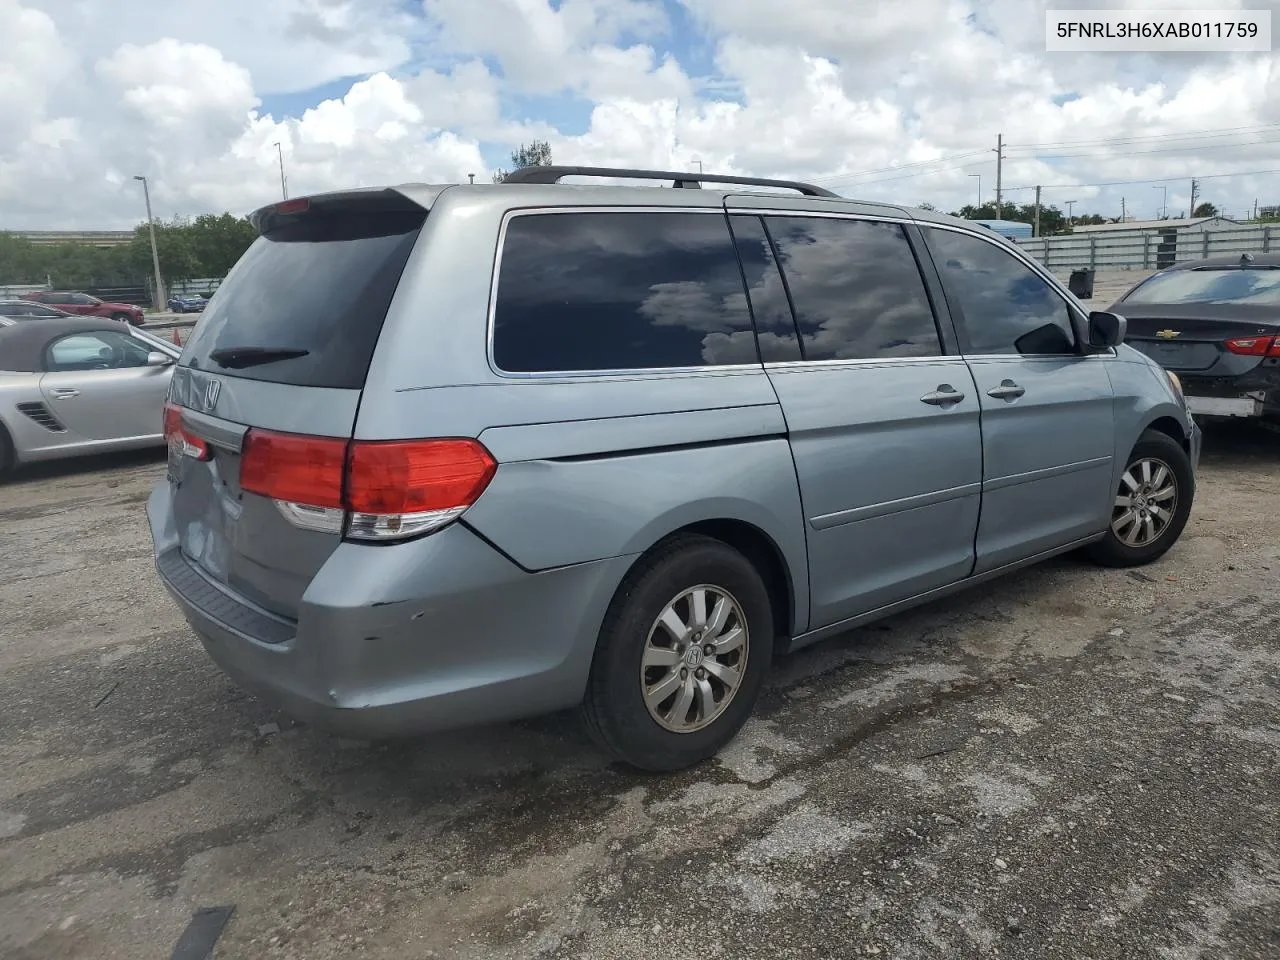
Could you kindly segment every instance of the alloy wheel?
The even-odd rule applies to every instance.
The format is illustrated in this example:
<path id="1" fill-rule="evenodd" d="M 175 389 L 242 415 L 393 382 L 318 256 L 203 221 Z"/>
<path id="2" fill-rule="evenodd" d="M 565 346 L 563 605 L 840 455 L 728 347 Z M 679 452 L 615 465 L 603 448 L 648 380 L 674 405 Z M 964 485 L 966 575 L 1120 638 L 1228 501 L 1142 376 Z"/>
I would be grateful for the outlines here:
<path id="1" fill-rule="evenodd" d="M 1168 464 L 1158 458 L 1142 458 L 1129 465 L 1122 477 L 1120 487 L 1114 501 L 1111 529 L 1118 539 L 1127 547 L 1140 548 L 1153 544 L 1167 531 L 1175 515 L 1179 494 L 1176 476 Z"/>
<path id="2" fill-rule="evenodd" d="M 744 676 L 749 648 L 748 624 L 738 601 L 724 588 L 703 584 L 684 591 L 664 606 L 648 633 L 642 657 L 640 676 L 643 699 L 652 718 L 663 728 L 676 733 L 689 733 L 705 728 L 724 713 L 737 692 Z"/>

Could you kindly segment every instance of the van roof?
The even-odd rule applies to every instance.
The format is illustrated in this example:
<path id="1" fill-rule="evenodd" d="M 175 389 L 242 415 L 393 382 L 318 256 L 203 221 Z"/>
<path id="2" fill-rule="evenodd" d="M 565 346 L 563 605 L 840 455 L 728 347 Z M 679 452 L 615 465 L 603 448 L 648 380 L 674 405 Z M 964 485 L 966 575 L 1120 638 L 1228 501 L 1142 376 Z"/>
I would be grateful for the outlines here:
<path id="1" fill-rule="evenodd" d="M 269 228 L 277 216 L 316 207 L 342 208 L 349 205 L 403 207 L 406 201 L 428 211 L 444 190 L 511 191 L 513 204 L 545 203 L 549 191 L 592 205 L 612 203 L 635 203 L 638 193 L 655 206 L 720 206 L 728 193 L 785 199 L 787 208 L 818 209 L 827 202 L 854 205 L 869 213 L 878 210 L 890 215 L 925 222 L 947 223 L 974 229 L 975 222 L 935 211 L 845 197 L 818 185 L 800 181 L 717 174 L 623 168 L 535 165 L 511 171 L 501 183 L 458 184 L 407 183 L 374 187 L 362 187 L 298 197 L 264 206 L 249 216 L 259 231 Z M 665 181 L 662 185 L 681 190 L 679 197 L 670 193 L 654 194 L 654 187 L 628 183 L 562 183 L 568 177 L 596 178 L 606 180 Z M 733 187 L 749 187 L 754 189 L 734 191 Z"/>

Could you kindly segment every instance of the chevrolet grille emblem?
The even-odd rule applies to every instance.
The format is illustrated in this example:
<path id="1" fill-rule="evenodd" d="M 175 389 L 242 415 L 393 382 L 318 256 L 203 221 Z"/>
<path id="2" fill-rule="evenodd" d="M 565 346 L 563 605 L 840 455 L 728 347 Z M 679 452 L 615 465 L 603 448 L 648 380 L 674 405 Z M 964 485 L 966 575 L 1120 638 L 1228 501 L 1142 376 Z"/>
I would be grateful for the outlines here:
<path id="1" fill-rule="evenodd" d="M 1180 335 L 1180 331 L 1169 329 L 1165 329 L 1156 332 L 1156 336 L 1165 339 L 1172 339 L 1177 337 Z"/>

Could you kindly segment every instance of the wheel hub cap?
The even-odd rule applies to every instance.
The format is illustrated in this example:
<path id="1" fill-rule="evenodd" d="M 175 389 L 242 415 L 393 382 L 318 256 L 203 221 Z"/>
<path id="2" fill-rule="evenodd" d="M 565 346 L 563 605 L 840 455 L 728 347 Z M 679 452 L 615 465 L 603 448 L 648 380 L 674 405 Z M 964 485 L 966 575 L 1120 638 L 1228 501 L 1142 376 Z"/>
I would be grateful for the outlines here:
<path id="1" fill-rule="evenodd" d="M 1172 522 L 1178 503 L 1179 494 L 1177 478 L 1167 463 L 1155 458 L 1145 458 L 1136 461 L 1128 467 L 1122 477 L 1114 504 L 1111 528 L 1116 537 L 1127 547 L 1148 547 L 1163 536 Z"/>
<path id="2" fill-rule="evenodd" d="M 700 585 L 682 592 L 663 608 L 650 629 L 642 655 L 640 678 L 642 696 L 651 717 L 664 729 L 678 733 L 689 733 L 704 728 L 721 716 L 735 696 L 744 675 L 749 647 L 748 626 L 740 604 L 725 588 L 709 585 Z"/>

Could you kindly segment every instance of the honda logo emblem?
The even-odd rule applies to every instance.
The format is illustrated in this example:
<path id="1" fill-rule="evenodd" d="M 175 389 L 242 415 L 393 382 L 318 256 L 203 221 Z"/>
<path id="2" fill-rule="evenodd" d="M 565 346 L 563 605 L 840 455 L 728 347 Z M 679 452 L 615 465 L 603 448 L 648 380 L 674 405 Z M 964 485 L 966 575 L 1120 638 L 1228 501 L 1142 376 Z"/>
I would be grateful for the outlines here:
<path id="1" fill-rule="evenodd" d="M 206 410 L 212 410 L 216 403 L 220 389 L 220 381 L 215 379 L 211 379 L 206 382 L 204 397 L 204 405 Z"/>

